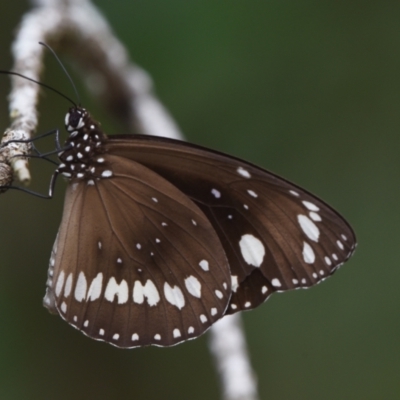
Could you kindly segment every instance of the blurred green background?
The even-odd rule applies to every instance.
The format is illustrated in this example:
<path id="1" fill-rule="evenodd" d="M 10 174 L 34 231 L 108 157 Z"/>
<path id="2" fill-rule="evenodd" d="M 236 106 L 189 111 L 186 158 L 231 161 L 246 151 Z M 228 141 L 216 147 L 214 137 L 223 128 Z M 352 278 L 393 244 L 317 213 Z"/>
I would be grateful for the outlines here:
<path id="1" fill-rule="evenodd" d="M 396 1 L 229 1 L 110 1 L 100 0 L 96 2 L 133 59 L 152 75 L 159 95 L 182 129 L 188 140 L 244 158 L 286 177 L 320 196 L 348 218 L 358 235 L 359 246 L 354 258 L 329 280 L 310 290 L 276 295 L 259 309 L 243 315 L 252 361 L 258 376 L 261 399 L 400 399 L 400 275 L 399 252 L 400 226 L 399 210 L 400 90 L 400 2 Z M 53 202 L 11 191 L 0 197 L 0 400 L 39 399 L 219 399 L 218 381 L 207 347 L 207 336 L 169 349 L 149 348 L 125 351 L 88 339 L 42 307 L 49 255 L 61 216 L 64 185 L 60 180 Z M 0 21 L 1 69 L 11 68 L 10 46 L 14 31 L 29 3 L 20 0 L 0 3 Z M 62 126 L 68 103 L 48 92 L 42 96 L 39 133 Z M 68 94 L 73 93 L 63 73 L 47 57 L 44 81 Z M 79 75 L 73 74 L 87 106 L 111 133 L 118 133 L 118 125 L 101 112 L 99 105 L 85 94 Z M 34 189 L 46 191 L 52 168 L 38 161 L 32 163 Z M 0 78 L 0 129 L 6 128 L 9 122 L 6 98 L 9 88 L 8 77 Z"/>

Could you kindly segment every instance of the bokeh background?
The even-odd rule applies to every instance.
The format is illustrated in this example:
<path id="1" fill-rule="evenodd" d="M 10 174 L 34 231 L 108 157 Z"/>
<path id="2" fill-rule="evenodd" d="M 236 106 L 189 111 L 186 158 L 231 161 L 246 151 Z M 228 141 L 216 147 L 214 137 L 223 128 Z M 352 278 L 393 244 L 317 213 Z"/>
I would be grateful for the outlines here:
<path id="1" fill-rule="evenodd" d="M 358 235 L 359 246 L 354 258 L 329 280 L 310 290 L 276 295 L 261 307 L 243 316 L 252 362 L 258 376 L 260 396 L 262 400 L 313 399 L 400 399 L 400 393 L 400 215 L 399 211 L 400 189 L 400 1 L 263 1 L 163 1 L 97 0 L 96 4 L 100 7 L 133 59 L 153 76 L 159 96 L 175 118 L 188 140 L 242 157 L 284 176 L 317 194 L 347 217 Z M 0 400 L 37 399 L 219 399 L 219 384 L 207 347 L 207 336 L 171 349 L 149 348 L 125 351 L 90 340 L 44 309 L 41 304 L 44 293 L 48 261 L 62 211 L 64 184 L 60 180 L 54 200 L 48 201 L 11 191 L 0 197 Z M 0 69 L 11 68 L 10 46 L 16 26 L 29 5 L 21 0 L 0 3 Z M 43 93 L 39 133 L 62 126 L 68 103 L 50 93 Z M 104 114 L 96 101 L 85 94 L 79 75 L 73 74 L 86 105 L 102 122 L 108 132 L 120 133 L 117 123 Z M 69 94 L 74 95 L 63 73 L 47 58 L 45 81 Z M 32 188 L 46 192 L 52 168 L 34 160 Z M 0 119 L 2 131 L 9 124 L 6 98 L 9 88 L 8 77 L 0 77 Z"/>

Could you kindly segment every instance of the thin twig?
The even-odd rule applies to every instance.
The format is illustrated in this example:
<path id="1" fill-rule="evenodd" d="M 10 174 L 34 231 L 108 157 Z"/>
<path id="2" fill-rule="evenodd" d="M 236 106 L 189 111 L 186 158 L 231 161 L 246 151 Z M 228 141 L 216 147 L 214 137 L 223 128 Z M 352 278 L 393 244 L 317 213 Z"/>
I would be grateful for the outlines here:
<path id="1" fill-rule="evenodd" d="M 256 400 L 258 399 L 256 378 L 250 363 L 242 321 L 241 316 L 237 314 L 226 316 L 215 324 L 210 332 L 210 350 L 214 357 L 217 368 L 220 374 L 223 391 L 224 400 Z"/>

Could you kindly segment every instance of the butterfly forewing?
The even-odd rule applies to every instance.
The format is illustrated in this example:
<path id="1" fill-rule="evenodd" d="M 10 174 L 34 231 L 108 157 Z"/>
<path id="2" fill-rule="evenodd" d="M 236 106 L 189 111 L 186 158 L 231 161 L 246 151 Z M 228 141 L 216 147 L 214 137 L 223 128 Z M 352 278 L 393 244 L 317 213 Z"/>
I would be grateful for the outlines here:
<path id="1" fill-rule="evenodd" d="M 48 288 L 44 304 L 58 311 L 61 316 L 74 326 L 89 336 L 122 347 L 132 347 L 153 344 L 163 346 L 172 345 L 198 336 L 224 315 L 231 293 L 229 265 L 221 243 L 211 224 L 198 206 L 171 184 L 147 168 L 128 159 L 106 154 L 103 158 L 111 173 L 108 179 L 72 182 L 68 187 L 63 218 L 50 263 Z"/>
<path id="2" fill-rule="evenodd" d="M 132 159 L 145 165 L 165 178 L 198 204 L 213 226 L 219 237 L 229 261 L 232 283 L 232 297 L 227 313 L 256 307 L 275 291 L 310 287 L 330 275 L 351 256 L 355 246 L 355 235 L 344 219 L 328 205 L 306 191 L 275 175 L 242 160 L 186 143 L 165 139 L 137 136 L 128 137 L 110 137 L 107 143 L 108 152 Z"/>

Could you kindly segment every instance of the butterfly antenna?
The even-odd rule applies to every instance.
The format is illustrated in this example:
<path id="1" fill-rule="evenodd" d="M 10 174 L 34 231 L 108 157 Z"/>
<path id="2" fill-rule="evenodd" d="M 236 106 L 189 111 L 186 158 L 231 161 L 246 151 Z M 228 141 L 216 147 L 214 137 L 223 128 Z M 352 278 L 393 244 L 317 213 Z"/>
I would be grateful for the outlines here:
<path id="1" fill-rule="evenodd" d="M 72 79 L 67 70 L 55 52 L 50 46 L 43 42 L 39 42 L 39 44 L 47 48 L 53 55 L 57 61 L 69 80 L 73 88 L 77 99 L 78 99 L 78 103 L 79 105 L 81 104 L 80 99 L 80 97 L 76 87 Z"/>
<path id="2" fill-rule="evenodd" d="M 0 70 L 0 74 L 2 74 L 13 75 L 18 76 L 35 83 L 52 91 L 56 93 L 70 102 L 76 107 L 76 103 L 71 99 L 56 89 L 42 82 L 35 80 L 24 75 L 16 72 L 10 71 Z"/>

